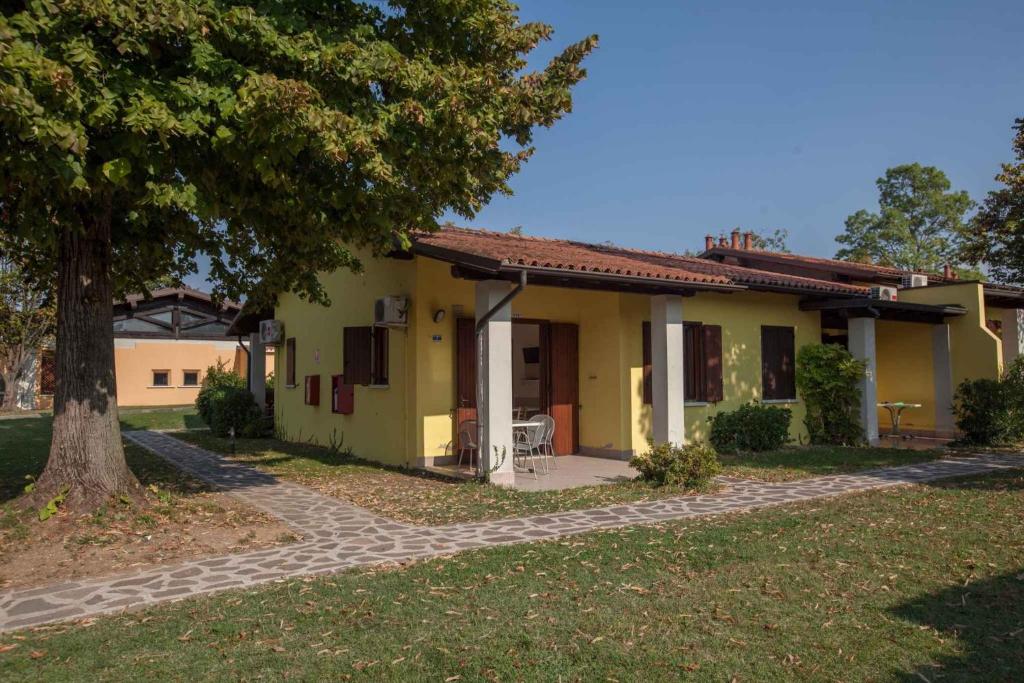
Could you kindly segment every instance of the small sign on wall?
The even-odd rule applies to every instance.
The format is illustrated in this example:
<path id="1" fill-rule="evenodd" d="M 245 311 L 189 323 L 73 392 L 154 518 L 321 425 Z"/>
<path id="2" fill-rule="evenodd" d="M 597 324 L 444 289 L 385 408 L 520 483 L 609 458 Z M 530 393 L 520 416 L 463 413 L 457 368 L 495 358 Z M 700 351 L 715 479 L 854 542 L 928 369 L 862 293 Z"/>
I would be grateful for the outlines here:
<path id="1" fill-rule="evenodd" d="M 441 342 L 442 340 L 442 335 L 436 334 L 432 336 L 432 341 L 435 342 Z"/>
<path id="2" fill-rule="evenodd" d="M 314 350 L 314 362 L 319 365 L 320 359 L 320 352 L 319 348 L 318 348 Z"/>

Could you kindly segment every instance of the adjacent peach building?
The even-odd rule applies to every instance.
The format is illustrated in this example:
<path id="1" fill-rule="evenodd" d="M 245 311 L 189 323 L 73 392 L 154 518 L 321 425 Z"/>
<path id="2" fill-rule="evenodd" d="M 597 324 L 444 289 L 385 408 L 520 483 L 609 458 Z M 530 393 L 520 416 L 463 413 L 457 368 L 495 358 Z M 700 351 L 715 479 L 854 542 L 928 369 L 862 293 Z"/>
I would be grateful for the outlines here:
<path id="1" fill-rule="evenodd" d="M 232 301 L 215 305 L 208 294 L 188 288 L 167 288 L 153 291 L 149 300 L 140 295 L 132 295 L 114 305 L 114 330 L 115 362 L 118 402 L 120 406 L 166 406 L 187 405 L 194 402 L 207 370 L 211 366 L 219 366 L 245 376 L 247 365 L 247 350 L 227 332 L 231 319 L 240 311 L 240 306 Z"/>

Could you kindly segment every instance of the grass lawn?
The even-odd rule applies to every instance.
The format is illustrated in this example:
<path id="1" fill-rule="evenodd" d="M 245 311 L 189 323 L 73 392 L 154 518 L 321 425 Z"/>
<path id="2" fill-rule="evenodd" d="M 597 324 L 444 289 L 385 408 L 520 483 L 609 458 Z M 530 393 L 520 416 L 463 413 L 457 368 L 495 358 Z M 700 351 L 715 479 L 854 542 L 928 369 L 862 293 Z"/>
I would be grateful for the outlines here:
<path id="1" fill-rule="evenodd" d="M 397 469 L 390 469 L 317 446 L 284 442 L 273 439 L 239 439 L 232 455 L 229 442 L 204 431 L 192 431 L 174 436 L 286 479 L 294 481 L 375 511 L 391 518 L 417 524 L 432 525 L 537 514 L 642 501 L 687 494 L 685 490 L 671 487 L 657 488 L 641 482 L 629 482 L 548 492 L 515 491 L 468 482 L 458 482 Z M 783 449 L 766 453 L 721 456 L 725 475 L 771 481 L 785 481 L 838 473 L 931 460 L 942 456 L 942 451 L 916 451 L 870 448 L 833 448 L 806 447 Z"/>
<path id="2" fill-rule="evenodd" d="M 556 541 L 475 551 L 397 569 L 347 573 L 225 593 L 89 622 L 90 626 L 66 625 L 0 636 L 0 678 L 11 681 L 181 679 L 426 680 L 672 680 L 686 676 L 702 680 L 855 680 L 908 681 L 1019 680 L 1024 663 L 1024 476 L 1019 471 L 932 485 L 873 492 L 719 518 L 594 533 Z"/>
<path id="3" fill-rule="evenodd" d="M 45 521 L 38 521 L 34 510 L 18 513 L 11 504 L 23 492 L 26 484 L 41 473 L 48 457 L 52 418 L 46 417 L 0 420 L 0 587 L 32 585 L 106 573 L 145 564 L 157 564 L 187 557 L 274 545 L 295 540 L 291 530 L 276 520 L 242 504 L 226 494 L 217 492 L 142 448 L 126 442 L 125 446 L 126 461 L 145 489 L 137 500 L 112 500 L 96 513 L 77 518 L 62 511 Z"/>
<path id="4" fill-rule="evenodd" d="M 205 428 L 206 426 L 199 417 L 194 406 L 172 408 L 120 408 L 119 413 L 121 428 L 127 430 L 141 429 L 164 430 L 171 430 Z"/>
<path id="5" fill-rule="evenodd" d="M 285 442 L 274 439 L 238 439 L 235 453 L 231 453 L 230 442 L 204 431 L 192 431 L 174 436 L 207 449 L 227 455 L 229 459 L 251 465 L 281 478 L 299 483 L 374 511 L 389 518 L 416 524 L 433 525 L 524 516 L 650 500 L 688 494 L 688 490 L 678 487 L 655 487 L 643 482 L 633 481 L 601 486 L 582 487 L 560 491 L 519 491 L 467 481 L 458 481 L 415 471 L 388 468 L 318 446 Z"/>
<path id="6" fill-rule="evenodd" d="M 941 458 L 946 453 L 941 450 L 927 450 L 917 451 L 906 449 L 860 447 L 838 447 L 809 446 L 805 447 L 793 447 L 759 453 L 723 454 L 719 456 L 726 475 L 765 481 L 789 481 L 827 475 L 847 473 L 862 470 L 924 462 Z"/>

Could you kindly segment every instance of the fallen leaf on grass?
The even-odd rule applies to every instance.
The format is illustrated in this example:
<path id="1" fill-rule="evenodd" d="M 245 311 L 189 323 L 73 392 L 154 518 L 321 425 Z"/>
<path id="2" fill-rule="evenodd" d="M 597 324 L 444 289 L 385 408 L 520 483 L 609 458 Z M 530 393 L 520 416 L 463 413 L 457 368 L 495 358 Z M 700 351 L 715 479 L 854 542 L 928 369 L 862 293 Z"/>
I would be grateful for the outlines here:
<path id="1" fill-rule="evenodd" d="M 31 659 L 39 659 L 45 656 L 45 651 L 33 650 L 29 655 Z"/>
<path id="2" fill-rule="evenodd" d="M 12 650 L 20 646 L 15 642 L 14 644 L 0 645 L 0 653 L 4 653 Z"/>

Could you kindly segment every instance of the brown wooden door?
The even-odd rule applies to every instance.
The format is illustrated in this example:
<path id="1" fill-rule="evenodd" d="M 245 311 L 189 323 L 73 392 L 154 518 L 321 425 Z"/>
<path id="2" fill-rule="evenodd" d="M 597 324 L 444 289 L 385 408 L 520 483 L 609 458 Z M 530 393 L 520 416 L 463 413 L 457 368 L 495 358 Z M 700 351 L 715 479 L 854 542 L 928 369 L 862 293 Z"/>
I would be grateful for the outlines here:
<path id="1" fill-rule="evenodd" d="M 575 454 L 579 448 L 579 425 L 578 325 L 565 323 L 551 323 L 548 330 L 549 346 L 549 412 L 555 421 L 556 426 L 553 444 L 557 455 Z"/>
<path id="2" fill-rule="evenodd" d="M 458 437 L 459 425 L 466 420 L 473 420 L 477 419 L 476 398 L 476 371 L 477 367 L 476 356 L 475 319 L 469 318 L 458 318 L 456 328 L 456 401 L 454 410 L 453 431 L 453 452 L 458 453 Z"/>

